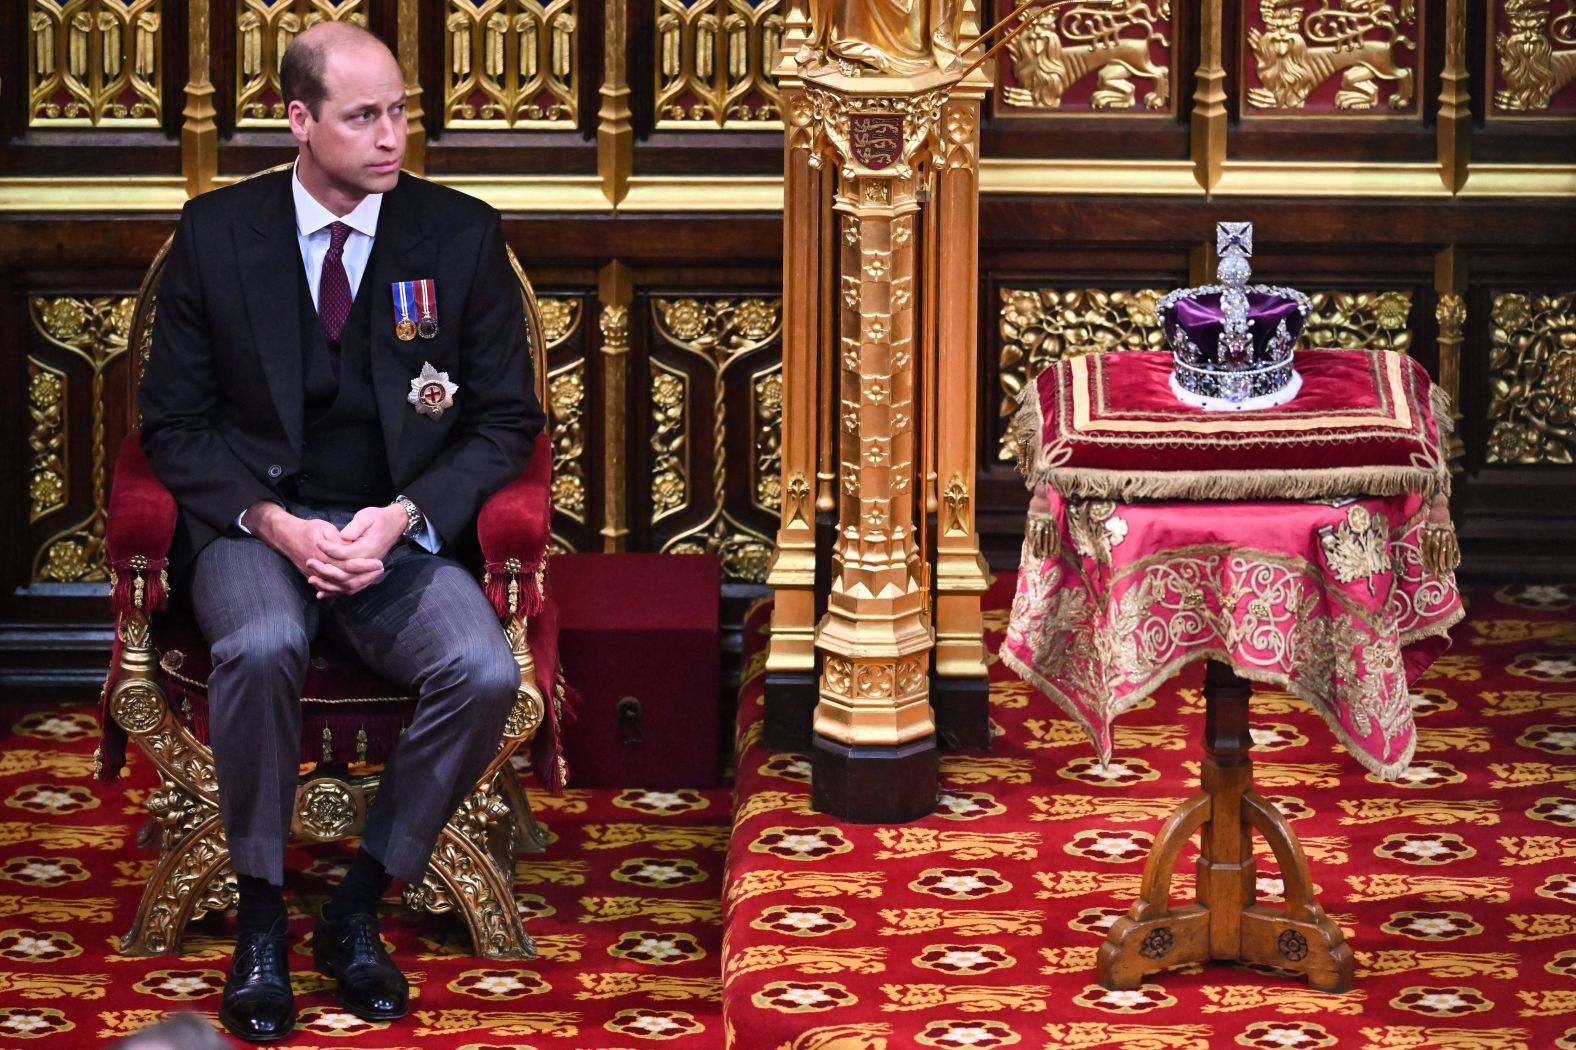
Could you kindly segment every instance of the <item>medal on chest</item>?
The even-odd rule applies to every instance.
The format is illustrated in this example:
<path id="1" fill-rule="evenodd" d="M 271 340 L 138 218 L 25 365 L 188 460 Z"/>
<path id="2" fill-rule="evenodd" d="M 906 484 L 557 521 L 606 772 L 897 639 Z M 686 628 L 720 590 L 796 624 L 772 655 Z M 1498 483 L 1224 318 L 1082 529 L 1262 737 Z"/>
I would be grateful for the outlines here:
<path id="1" fill-rule="evenodd" d="M 414 281 L 397 281 L 392 284 L 392 293 L 394 304 L 395 324 L 394 328 L 396 336 L 403 341 L 413 340 L 417 336 L 418 326 L 415 319 L 416 299 Z"/>
<path id="2" fill-rule="evenodd" d="M 424 279 L 415 282 L 415 288 L 418 314 L 417 327 L 417 334 L 424 339 L 434 338 L 438 332 L 435 279 Z"/>
<path id="3" fill-rule="evenodd" d="M 429 415 L 436 419 L 441 417 L 444 411 L 453 407 L 455 395 L 460 387 L 450 381 L 447 372 L 438 371 L 428 362 L 424 362 L 421 374 L 411 380 L 407 400 L 419 414 Z"/>

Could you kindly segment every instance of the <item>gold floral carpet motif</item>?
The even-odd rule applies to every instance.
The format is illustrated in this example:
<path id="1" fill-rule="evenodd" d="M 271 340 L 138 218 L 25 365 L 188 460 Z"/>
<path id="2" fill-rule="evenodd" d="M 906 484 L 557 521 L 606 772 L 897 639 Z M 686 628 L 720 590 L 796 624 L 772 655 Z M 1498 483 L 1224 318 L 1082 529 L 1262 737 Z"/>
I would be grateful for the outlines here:
<path id="1" fill-rule="evenodd" d="M 902 827 L 845 826 L 809 810 L 805 756 L 768 753 L 758 744 L 766 607 L 747 623 L 735 791 L 571 790 L 558 799 L 533 790 L 533 807 L 553 838 L 545 854 L 520 857 L 515 897 L 541 956 L 528 964 L 473 959 L 458 919 L 410 916 L 390 900 L 383 931 L 413 983 L 412 1013 L 394 1024 L 369 1024 L 342 1012 L 308 955 L 309 917 L 343 871 L 348 848 L 291 851 L 292 960 L 300 1027 L 285 1046 L 369 1050 L 636 1050 L 870 1050 L 1026 1048 L 1500 1050 L 1576 1047 L 1576 588 L 1474 589 L 1454 647 L 1416 688 L 1419 754 L 1400 783 L 1371 779 L 1299 700 L 1269 691 L 1254 696 L 1253 718 L 1259 788 L 1295 821 L 1325 907 L 1345 928 L 1359 960 L 1354 992 L 1326 996 L 1282 975 L 1220 964 L 1166 972 L 1131 992 L 1107 992 L 1093 982 L 1093 960 L 1107 925 L 1130 905 L 1158 823 L 1195 784 L 1202 707 L 1197 666 L 1118 722 L 1114 762 L 1101 769 L 1079 729 L 997 664 L 992 667 L 992 718 L 999 732 L 991 753 L 944 753 L 942 805 L 936 816 Z M 0 721 L 0 1048 L 99 1048 L 177 1009 L 214 1017 L 231 943 L 222 924 L 195 923 L 181 957 L 126 958 L 116 951 L 154 859 L 137 841 L 154 775 L 138 755 L 120 783 L 101 787 L 90 778 L 96 729 L 90 707 L 10 708 Z M 986 608 L 992 650 L 1005 629 L 1011 577 L 1000 578 Z M 1280 888 L 1270 856 L 1260 865 L 1260 896 L 1273 902 Z"/>
<path id="2" fill-rule="evenodd" d="M 990 752 L 943 752 L 941 805 L 933 817 L 898 827 L 841 824 L 809 809 L 807 758 L 761 747 L 761 655 L 741 695 L 734 824 L 724 893 L 723 1028 L 740 1050 L 984 1050 L 1003 1047 L 1132 1050 L 1317 1050 L 1545 1050 L 1576 1047 L 1576 588 L 1513 587 L 1470 589 L 1468 619 L 1452 631 L 1454 645 L 1413 689 L 1419 741 L 1413 764 L 1392 784 L 1364 771 L 1304 702 L 1284 692 L 1255 689 L 1251 716 L 1257 787 L 1290 818 L 1306 852 L 1321 904 L 1340 923 L 1357 957 L 1355 989 L 1342 995 L 1317 992 L 1290 975 L 1223 963 L 1164 971 L 1134 990 L 1108 991 L 1095 982 L 1095 956 L 1109 925 L 1132 905 L 1159 823 L 1196 788 L 1203 722 L 1202 665 L 1192 665 L 1116 724 L 1114 759 L 1102 768 L 1079 727 L 992 658 Z M 994 653 L 1006 628 L 1012 578 L 1002 576 L 987 600 L 987 649 Z M 1259 844 L 1258 893 L 1263 903 L 1277 903 L 1282 888 L 1273 856 Z M 763 653 L 766 617 L 758 610 L 746 625 L 746 653 Z M 1178 862 L 1174 891 L 1191 900 L 1194 849 Z"/>
<path id="3" fill-rule="evenodd" d="M 720 1046 L 720 886 L 730 810 L 727 790 L 570 790 L 557 798 L 532 790 L 533 809 L 552 839 L 545 854 L 519 857 L 515 901 L 540 954 L 529 964 L 475 959 L 460 919 L 410 915 L 391 898 L 384 907 L 383 934 L 412 984 L 408 1017 L 392 1023 L 363 1022 L 338 1007 L 331 983 L 312 970 L 309 941 L 312 916 L 341 876 L 353 851 L 340 845 L 290 850 L 286 893 L 291 909 L 291 971 L 298 1012 L 297 1031 L 279 1046 L 395 1050 L 672 1047 L 698 1050 Z M 86 705 L 9 712 L 0 764 L 0 1049 L 103 1047 L 175 1010 L 215 1017 L 232 941 L 212 917 L 193 923 L 180 957 L 128 958 L 116 951 L 153 865 L 153 853 L 136 845 L 155 775 L 136 753 L 127 776 L 110 786 L 91 779 L 96 718 Z"/>

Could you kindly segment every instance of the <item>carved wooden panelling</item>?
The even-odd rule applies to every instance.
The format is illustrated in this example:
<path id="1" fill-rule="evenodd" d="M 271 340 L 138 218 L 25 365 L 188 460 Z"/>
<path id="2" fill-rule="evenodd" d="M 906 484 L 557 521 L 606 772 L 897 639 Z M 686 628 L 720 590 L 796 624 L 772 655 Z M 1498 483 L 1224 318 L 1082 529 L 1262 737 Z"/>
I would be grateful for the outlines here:
<path id="1" fill-rule="evenodd" d="M 717 551 L 725 577 L 763 583 L 770 556 L 780 491 L 774 471 L 779 461 L 782 401 L 781 370 L 782 302 L 776 298 L 696 298 L 651 299 L 648 445 L 652 548 L 675 552 Z"/>
<path id="2" fill-rule="evenodd" d="M 1576 115 L 1576 4 L 1569 0 L 1491 0 L 1488 66 L 1493 76 L 1492 115 L 1549 116 Z"/>
<path id="3" fill-rule="evenodd" d="M 491 129 L 517 127 L 572 129 L 577 125 L 579 78 L 577 0 L 447 0 L 444 27 L 444 123 L 449 127 Z"/>
<path id="4" fill-rule="evenodd" d="M 1486 461 L 1495 464 L 1571 464 L 1576 450 L 1576 291 L 1559 294 L 1504 291 L 1492 295 L 1492 329 L 1489 362 L 1489 433 Z"/>
<path id="5" fill-rule="evenodd" d="M 548 398 L 543 410 L 547 413 L 553 460 L 552 502 L 554 514 L 553 535 L 555 547 L 562 550 L 587 550 L 590 533 L 590 495 L 593 483 L 592 442 L 596 434 L 595 423 L 601 410 L 592 381 L 589 337 L 585 320 L 589 304 L 584 296 L 539 296 L 548 360 Z"/>
<path id="6" fill-rule="evenodd" d="M 1330 115 L 1420 113 L 1419 55 L 1423 53 L 1423 22 L 1419 0 L 1243 0 L 1241 46 L 1245 88 L 1245 116 L 1256 113 Z"/>
<path id="7" fill-rule="evenodd" d="M 1175 48 L 1171 0 L 1135 0 L 1117 7 L 1100 1 L 1050 7 L 1034 18 L 1034 25 L 1013 38 L 1001 65 L 1000 111 L 1060 110 L 1064 112 L 1110 111 L 1171 114 L 1174 110 Z"/>
<path id="8" fill-rule="evenodd" d="M 287 109 L 280 93 L 279 66 L 287 47 L 302 30 L 323 20 L 348 21 L 367 26 L 366 0 L 240 0 L 235 9 L 235 103 L 236 123 L 240 126 L 283 126 Z"/>
<path id="9" fill-rule="evenodd" d="M 778 126 L 781 116 L 779 93 L 770 71 L 782 34 L 781 0 L 656 0 L 656 109 L 658 127 L 703 127 Z"/>
<path id="10" fill-rule="evenodd" d="M 103 542 L 110 459 L 125 429 L 125 405 L 122 385 L 109 379 L 123 365 L 134 304 L 132 297 L 33 296 L 27 299 L 32 349 L 27 358 L 29 427 L 28 437 L 28 520 L 29 580 L 34 583 L 99 582 L 109 579 Z"/>
<path id="11" fill-rule="evenodd" d="M 27 3 L 29 124 L 38 127 L 65 126 L 158 127 L 163 117 L 161 48 L 164 15 L 162 0 L 31 0 Z"/>
<path id="12" fill-rule="evenodd" d="M 1346 291 L 1309 292 L 1312 309 L 1305 323 L 1301 345 L 1309 347 L 1353 349 L 1384 349 L 1407 353 L 1412 347 L 1412 292 L 1387 290 L 1354 292 Z"/>

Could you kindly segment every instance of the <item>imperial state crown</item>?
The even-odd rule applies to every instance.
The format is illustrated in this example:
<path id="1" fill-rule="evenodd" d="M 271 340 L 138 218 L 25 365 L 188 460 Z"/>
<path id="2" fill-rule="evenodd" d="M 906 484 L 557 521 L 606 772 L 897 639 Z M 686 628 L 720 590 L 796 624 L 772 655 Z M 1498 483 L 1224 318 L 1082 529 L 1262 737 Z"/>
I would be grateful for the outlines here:
<path id="1" fill-rule="evenodd" d="M 1302 383 L 1293 365 L 1293 352 L 1310 309 L 1309 297 L 1291 288 L 1246 284 L 1252 270 L 1248 261 L 1253 252 L 1252 223 L 1217 223 L 1218 284 L 1179 289 L 1164 296 L 1156 305 L 1173 358 L 1171 389 L 1181 401 L 1209 410 L 1266 408 L 1287 403 L 1295 397 Z"/>

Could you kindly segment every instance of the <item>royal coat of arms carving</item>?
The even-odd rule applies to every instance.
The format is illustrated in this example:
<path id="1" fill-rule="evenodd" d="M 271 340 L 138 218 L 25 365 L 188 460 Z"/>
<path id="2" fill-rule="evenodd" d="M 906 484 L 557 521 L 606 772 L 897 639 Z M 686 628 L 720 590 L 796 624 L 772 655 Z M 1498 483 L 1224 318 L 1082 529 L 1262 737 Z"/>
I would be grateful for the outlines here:
<path id="1" fill-rule="evenodd" d="M 1367 110 L 1379 105 L 1382 83 L 1394 85 L 1384 102 L 1391 111 L 1412 110 L 1416 104 L 1413 68 L 1418 44 L 1404 32 L 1417 26 L 1416 0 L 1319 0 L 1318 8 L 1304 15 L 1306 5 L 1288 0 L 1259 0 L 1260 25 L 1248 28 L 1247 43 L 1252 52 L 1259 84 L 1245 93 L 1250 106 L 1261 109 L 1309 109 L 1310 97 L 1333 78 L 1340 77 L 1332 100 L 1335 110 Z"/>

